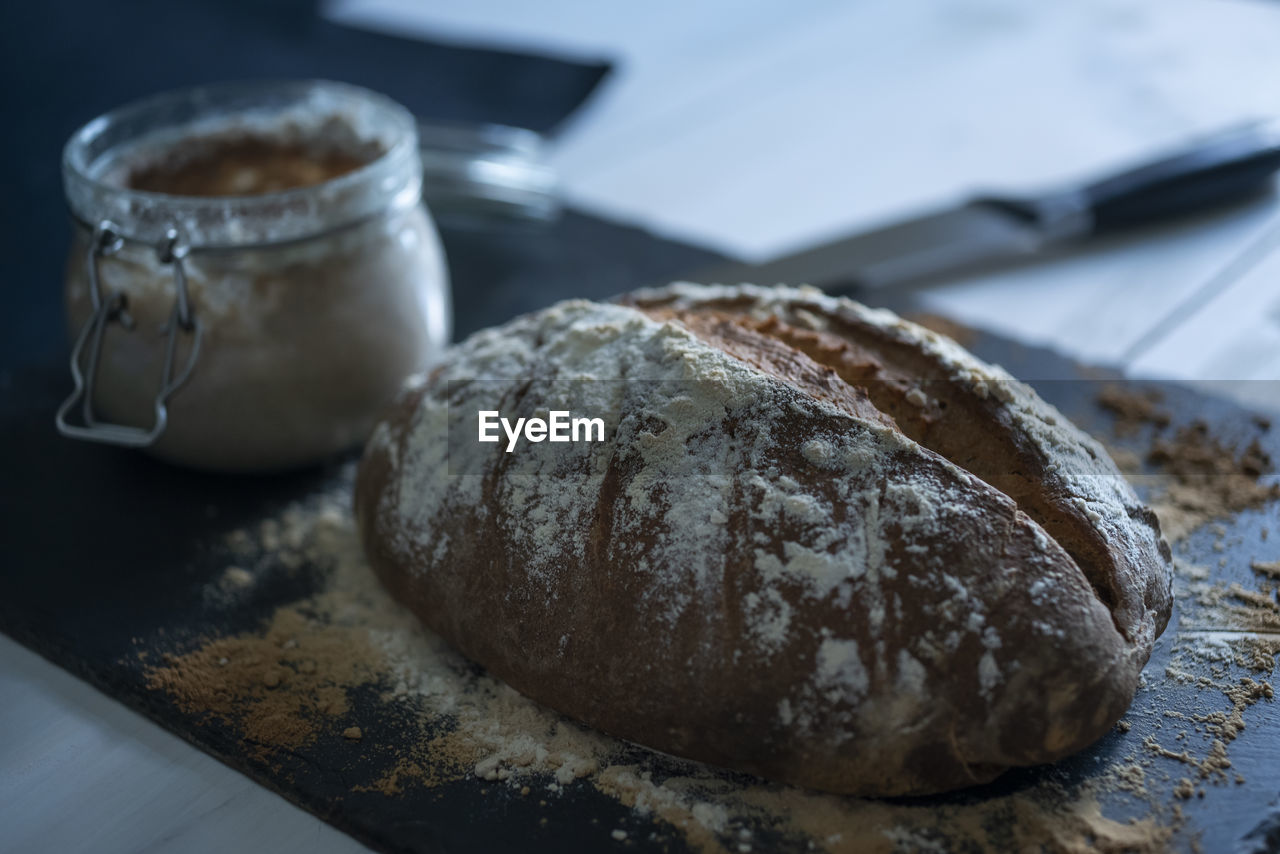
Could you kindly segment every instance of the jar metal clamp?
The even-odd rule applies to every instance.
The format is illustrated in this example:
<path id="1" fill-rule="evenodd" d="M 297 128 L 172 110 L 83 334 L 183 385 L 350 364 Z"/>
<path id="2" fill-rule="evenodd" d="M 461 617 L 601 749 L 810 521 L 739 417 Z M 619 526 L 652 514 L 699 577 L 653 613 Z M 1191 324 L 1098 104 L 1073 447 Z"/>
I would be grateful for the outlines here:
<path id="1" fill-rule="evenodd" d="M 160 382 L 154 401 L 154 421 L 149 428 L 100 421 L 94 414 L 93 395 L 102 350 L 105 327 L 113 321 L 133 332 L 135 325 L 123 293 L 104 294 L 99 268 L 100 259 L 119 253 L 125 241 L 118 226 L 104 219 L 95 228 L 85 261 L 92 311 L 76 339 L 69 361 L 75 389 L 56 411 L 56 427 L 63 436 L 129 447 L 149 447 L 163 434 L 168 421 L 168 401 L 191 375 L 198 357 L 201 338 L 201 325 L 192 308 L 188 292 L 184 261 L 190 248 L 174 227 L 166 231 L 165 240 L 156 247 L 159 263 L 171 266 L 175 287 L 174 305 L 163 331 L 167 336 Z M 190 335 L 190 350 L 180 372 L 173 374 L 179 334 Z M 69 417 L 79 403 L 83 424 L 73 424 Z"/>

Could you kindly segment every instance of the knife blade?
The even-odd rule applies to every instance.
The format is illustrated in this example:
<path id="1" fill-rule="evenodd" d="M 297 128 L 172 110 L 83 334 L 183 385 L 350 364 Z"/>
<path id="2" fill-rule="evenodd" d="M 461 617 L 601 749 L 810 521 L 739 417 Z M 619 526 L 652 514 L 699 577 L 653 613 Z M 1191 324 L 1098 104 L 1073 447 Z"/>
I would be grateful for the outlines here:
<path id="1" fill-rule="evenodd" d="M 1012 260 L 1033 258 L 1048 249 L 1163 222 L 1251 197 L 1267 189 L 1280 165 L 1280 126 L 1259 121 L 1197 140 L 1178 151 L 1103 178 L 1032 196 L 989 195 L 796 252 L 761 264 L 727 263 L 700 270 L 686 277 L 690 282 L 709 283 L 808 284 L 834 291 L 849 289 L 871 290 L 933 281 Z"/>

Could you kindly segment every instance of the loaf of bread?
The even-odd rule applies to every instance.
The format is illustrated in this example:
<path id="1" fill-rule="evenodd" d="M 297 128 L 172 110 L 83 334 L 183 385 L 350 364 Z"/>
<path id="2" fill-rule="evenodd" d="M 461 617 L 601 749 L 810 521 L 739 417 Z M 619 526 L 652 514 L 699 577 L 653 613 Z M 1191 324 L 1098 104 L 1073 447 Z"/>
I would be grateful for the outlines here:
<path id="1" fill-rule="evenodd" d="M 666 752 L 825 791 L 874 795 L 933 793 L 988 781 L 1010 767 L 1049 762 L 1095 742 L 1125 712 L 1171 605 L 1171 560 L 1153 513 L 1139 502 L 1102 447 L 1002 370 L 980 362 L 952 341 L 892 315 L 806 289 L 676 285 L 607 304 L 569 301 L 468 338 L 432 373 L 412 380 L 368 444 L 356 485 L 357 515 L 370 564 L 391 592 L 458 649 L 527 696 L 603 731 Z M 560 410 L 604 420 L 604 441 L 480 443 L 478 412 L 530 417 Z"/>

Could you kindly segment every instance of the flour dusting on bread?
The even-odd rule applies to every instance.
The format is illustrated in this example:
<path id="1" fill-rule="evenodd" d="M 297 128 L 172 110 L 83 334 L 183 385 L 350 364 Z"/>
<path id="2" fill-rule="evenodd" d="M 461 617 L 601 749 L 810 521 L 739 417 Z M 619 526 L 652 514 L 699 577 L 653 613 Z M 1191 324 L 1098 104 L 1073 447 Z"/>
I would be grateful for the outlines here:
<path id="1" fill-rule="evenodd" d="M 883 794 L 940 790 L 991 778 L 1006 766 L 1046 761 L 1089 743 L 1123 712 L 1167 612 L 1167 567 L 1157 532 L 1103 450 L 1003 370 L 982 364 L 953 342 L 889 314 L 807 290 L 681 286 L 633 295 L 628 305 L 567 302 L 477 334 L 453 349 L 441 367 L 407 387 L 396 414 L 375 432 L 362 465 L 358 501 L 366 548 L 387 585 L 451 642 L 522 691 L 597 727 L 669 751 L 829 790 Z M 924 419 L 958 392 L 929 385 L 940 377 L 962 388 L 966 405 L 983 408 L 1041 473 L 1046 493 L 1011 496 L 906 433 L 820 360 L 850 330 L 870 330 L 885 353 L 900 347 L 938 376 L 913 377 L 896 393 Z M 505 457 L 497 446 L 456 440 L 478 409 L 495 409 L 499 403 L 542 413 L 566 404 L 606 420 L 611 440 L 570 453 Z M 1085 531 L 1080 542 L 1051 535 L 1029 513 L 1062 531 Z"/>

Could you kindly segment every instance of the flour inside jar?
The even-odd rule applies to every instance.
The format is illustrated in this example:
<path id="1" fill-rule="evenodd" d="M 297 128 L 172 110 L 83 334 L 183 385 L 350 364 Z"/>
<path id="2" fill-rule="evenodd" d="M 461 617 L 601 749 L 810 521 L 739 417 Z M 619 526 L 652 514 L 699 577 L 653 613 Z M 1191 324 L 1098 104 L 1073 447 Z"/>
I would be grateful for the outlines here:
<path id="1" fill-rule="evenodd" d="M 153 162 L 135 166 L 124 179 L 131 189 L 174 195 L 212 197 L 257 195 L 313 186 L 349 173 L 370 163 L 384 152 L 376 142 L 345 146 L 332 144 L 323 138 L 308 141 L 274 138 L 262 135 L 225 134 L 195 138 L 173 147 Z"/>
<path id="2" fill-rule="evenodd" d="M 342 84 L 305 81 L 275 84 L 236 84 L 177 92 L 121 108 L 86 125 L 69 142 L 63 168 L 69 204 L 76 222 L 64 287 L 70 334 L 97 346 L 88 408 L 75 407 L 89 434 L 100 425 L 160 431 L 146 450 L 159 457 L 188 466 L 227 471 L 261 471 L 295 468 L 356 447 L 367 437 L 374 417 L 407 376 L 423 369 L 448 340 L 451 312 L 444 258 L 434 226 L 421 200 L 421 172 L 415 120 L 404 108 L 375 93 Z M 103 305 L 111 307 L 97 338 L 83 337 Z M 173 320 L 179 304 L 187 310 L 175 335 Z M 169 382 L 189 365 L 190 372 L 175 390 Z M 93 355 L 82 351 L 78 362 L 86 370 Z"/>

